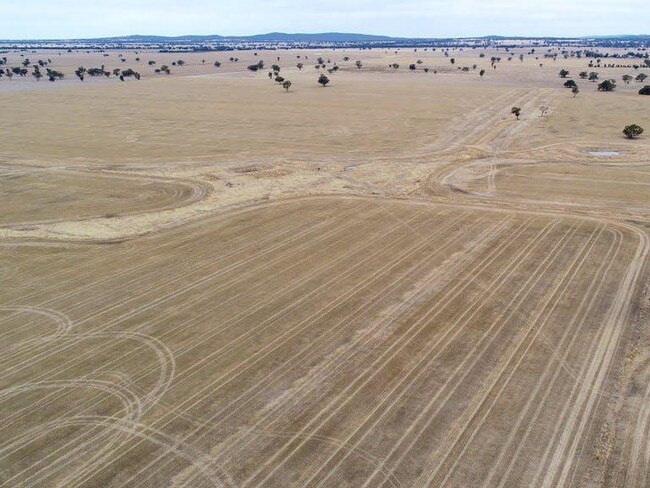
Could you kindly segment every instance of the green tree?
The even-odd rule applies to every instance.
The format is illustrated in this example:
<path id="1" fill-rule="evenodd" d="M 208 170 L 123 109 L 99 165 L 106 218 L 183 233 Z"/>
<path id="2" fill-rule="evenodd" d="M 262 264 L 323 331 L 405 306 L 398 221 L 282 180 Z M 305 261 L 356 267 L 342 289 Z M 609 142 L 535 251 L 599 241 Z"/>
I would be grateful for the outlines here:
<path id="1" fill-rule="evenodd" d="M 623 129 L 623 132 L 628 139 L 634 139 L 640 135 L 644 132 L 644 129 L 636 124 L 632 124 L 627 126 Z"/>
<path id="2" fill-rule="evenodd" d="M 602 82 L 597 87 L 598 91 L 607 92 L 611 92 L 615 90 L 616 86 L 616 84 L 614 80 L 606 80 Z"/>

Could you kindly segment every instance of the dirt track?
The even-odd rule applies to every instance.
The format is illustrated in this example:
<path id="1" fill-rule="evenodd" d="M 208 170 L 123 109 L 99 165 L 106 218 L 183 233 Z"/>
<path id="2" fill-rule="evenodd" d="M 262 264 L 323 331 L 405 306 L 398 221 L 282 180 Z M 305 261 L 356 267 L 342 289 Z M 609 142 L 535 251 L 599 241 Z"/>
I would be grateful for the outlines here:
<path id="1" fill-rule="evenodd" d="M 337 82 L 355 92 L 333 109 L 335 87 L 299 95 L 324 111 L 351 110 L 316 142 L 302 139 L 305 127 L 283 125 L 293 136 L 279 141 L 273 157 L 261 157 L 269 134 L 254 134 L 237 161 L 236 122 L 224 135 L 224 150 L 211 161 L 196 149 L 203 135 L 192 130 L 190 113 L 164 122 L 193 140 L 174 147 L 172 156 L 189 150 L 187 161 L 170 160 L 162 153 L 134 162 L 141 147 L 128 147 L 129 157 L 111 161 L 100 140 L 92 143 L 99 161 L 62 160 L 65 151 L 82 151 L 82 145 L 60 146 L 48 162 L 39 144 L 17 157 L 12 141 L 0 143 L 4 165 L 0 197 L 7 199 L 0 237 L 0 349 L 0 486 L 230 486 L 234 487 L 317 486 L 394 487 L 647 486 L 650 478 L 650 357 L 648 329 L 648 143 L 643 139 L 633 146 L 586 124 L 575 138 L 574 110 L 564 93 L 544 85 L 515 87 L 497 82 L 481 90 L 421 86 L 432 101 L 411 92 L 416 74 L 406 73 L 391 86 L 374 74 L 343 73 Z M 374 119 L 373 90 L 394 91 L 392 105 L 404 115 L 390 136 L 390 117 Z M 255 101 L 269 96 L 261 83 L 237 94 Z M 362 132 L 365 119 L 374 148 L 350 147 Z M 154 149 L 156 133 L 142 128 L 138 144 Z M 154 95 L 156 82 L 145 81 L 130 96 Z M 619 158 L 590 157 L 588 149 L 620 150 Z M 114 88 L 92 87 L 99 103 L 108 103 Z M 199 78 L 169 82 L 199 90 L 207 83 Z M 502 107 L 518 104 L 525 112 L 518 123 Z M 453 97 L 428 117 L 422 105 Z M 535 112 L 540 104 L 552 105 L 551 115 L 543 119 Z M 269 121 L 264 114 L 249 123 L 261 131 Z M 243 115 L 225 111 L 218 127 Z M 298 106 L 289 106 L 286 113 L 299 118 Z M 58 103 L 72 95 L 63 88 Z M 622 109 L 635 102 L 622 96 Z M 289 124 L 278 111 L 277 124 Z"/>

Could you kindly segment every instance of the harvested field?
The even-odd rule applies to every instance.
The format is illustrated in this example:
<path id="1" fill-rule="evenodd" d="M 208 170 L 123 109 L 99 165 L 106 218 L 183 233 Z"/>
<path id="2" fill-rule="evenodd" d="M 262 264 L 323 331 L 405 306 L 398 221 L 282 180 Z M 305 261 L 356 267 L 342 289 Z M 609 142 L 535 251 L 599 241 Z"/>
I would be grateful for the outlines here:
<path id="1" fill-rule="evenodd" d="M 187 53 L 185 65 L 162 77 L 152 70 L 179 57 L 178 53 L 142 52 L 138 68 L 130 52 L 123 64 L 113 52 L 63 52 L 53 62 L 67 77 L 52 84 L 27 78 L 0 81 L 0 206 L 0 484 L 4 487 L 417 487 L 646 487 L 650 482 L 650 349 L 648 259 L 650 172 L 648 137 L 626 141 L 620 130 L 631 121 L 650 128 L 647 100 L 633 83 L 604 94 L 578 76 L 588 59 L 535 59 L 525 47 L 506 56 L 503 51 L 457 50 L 455 68 L 441 50 L 279 50 L 270 52 Z M 74 67 L 105 64 L 141 69 L 142 80 L 74 79 Z M 269 67 L 277 58 L 291 90 L 244 68 L 263 57 Z M 325 89 L 317 84 L 313 61 L 321 54 L 341 67 Z M 575 99 L 557 73 L 567 67 L 582 87 Z M 622 76 L 629 68 L 602 68 L 602 76 Z M 8 52 L 8 65 L 19 63 L 19 52 Z M 492 55 L 504 55 L 497 69 L 489 64 Z M 509 112 L 514 105 L 523 110 L 518 120 Z M 416 70 L 407 69 L 419 57 L 424 63 Z"/>
<path id="2" fill-rule="evenodd" d="M 506 486 L 567 482 L 584 477 L 590 467 L 600 419 L 610 398 L 600 393 L 612 368 L 620 363 L 618 344 L 626 338 L 624 322 L 647 243 L 630 228 L 585 219 L 378 200 L 317 198 L 262 206 L 207 220 L 128 243 L 71 250 L 34 247 L 5 252 L 5 262 L 14 262 L 12 286 L 2 291 L 3 302 L 20 305 L 3 308 L 2 472 L 5 486 L 161 486 L 171 480 L 182 486 L 281 486 L 309 484 L 338 487 L 345 481 L 355 486 L 469 486 L 488 475 Z"/>
<path id="3" fill-rule="evenodd" d="M 0 172 L 0 204 L 4 210 L 0 218 L 0 225 L 25 225 L 62 220 L 71 220 L 98 217 L 113 217 L 187 205 L 202 199 L 208 189 L 195 184 L 138 177 L 93 172 L 68 171 L 56 168 L 33 168 L 22 166 L 17 168 L 3 168 Z"/>

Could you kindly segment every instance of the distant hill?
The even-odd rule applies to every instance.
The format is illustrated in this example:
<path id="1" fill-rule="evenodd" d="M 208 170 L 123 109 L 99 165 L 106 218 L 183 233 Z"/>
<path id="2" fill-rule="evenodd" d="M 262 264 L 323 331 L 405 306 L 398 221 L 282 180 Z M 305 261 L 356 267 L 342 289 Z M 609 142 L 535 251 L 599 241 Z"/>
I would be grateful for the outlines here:
<path id="1" fill-rule="evenodd" d="M 110 42 L 108 43 L 125 42 L 161 43 L 170 42 L 204 42 L 233 41 L 256 42 L 290 42 L 294 43 L 307 42 L 354 42 L 377 41 L 387 41 L 400 40 L 401 38 L 387 36 L 352 33 L 340 33 L 336 32 L 318 33 L 309 34 L 305 33 L 290 33 L 272 32 L 272 33 L 243 36 L 197 35 L 169 36 L 143 35 L 135 35 L 115 37 L 84 39 L 72 39 L 76 41 L 97 42 Z"/>
<path id="2" fill-rule="evenodd" d="M 374 44 L 388 43 L 398 45 L 422 44 L 428 42 L 455 43 L 483 41 L 488 42 L 510 40 L 520 40 L 573 41 L 578 40 L 602 42 L 605 46 L 609 43 L 645 43 L 650 42 L 650 35 L 619 35 L 562 37 L 540 36 L 536 37 L 522 36 L 510 36 L 490 35 L 486 36 L 447 38 L 397 37 L 352 33 L 331 32 L 317 33 L 292 33 L 272 32 L 271 33 L 246 36 L 199 35 L 166 36 L 152 35 L 133 35 L 98 38 L 64 39 L 0 40 L 0 43 L 6 44 L 11 42 L 32 44 L 60 42 L 93 44 L 97 43 L 114 44 L 126 43 L 143 44 L 193 44 L 210 43 L 214 44 L 225 43 L 266 43 L 309 44 L 314 45 L 320 43 L 327 44 L 346 43 L 362 45 L 365 43 Z"/>

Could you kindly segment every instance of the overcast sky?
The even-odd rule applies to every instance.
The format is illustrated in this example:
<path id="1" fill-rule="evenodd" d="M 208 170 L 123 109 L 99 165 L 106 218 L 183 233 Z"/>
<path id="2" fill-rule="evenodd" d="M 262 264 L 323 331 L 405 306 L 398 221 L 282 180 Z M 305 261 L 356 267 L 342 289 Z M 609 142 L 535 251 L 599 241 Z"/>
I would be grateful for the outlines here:
<path id="1" fill-rule="evenodd" d="M 246 35 L 276 31 L 289 32 L 352 32 L 410 37 L 472 36 L 493 34 L 535 36 L 543 35 L 558 36 L 618 34 L 650 34 L 650 11 L 647 0 L 83 0 L 0 0 L 0 38 L 13 39 L 99 37 L 135 34 L 175 35 L 196 34 Z"/>

